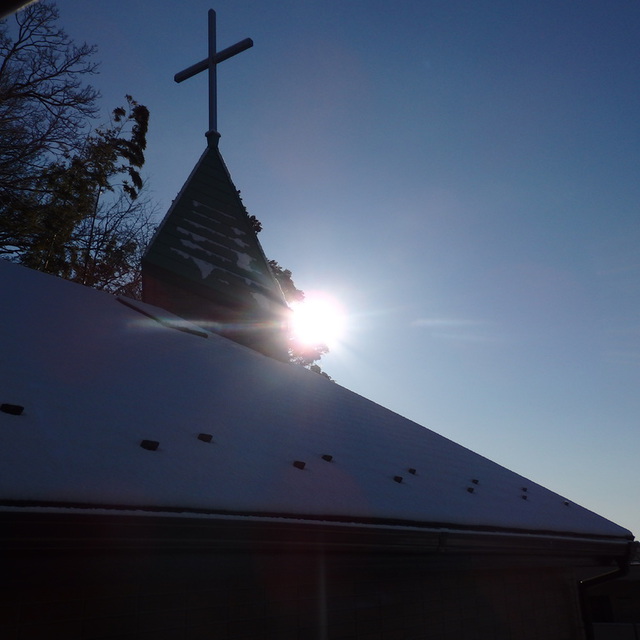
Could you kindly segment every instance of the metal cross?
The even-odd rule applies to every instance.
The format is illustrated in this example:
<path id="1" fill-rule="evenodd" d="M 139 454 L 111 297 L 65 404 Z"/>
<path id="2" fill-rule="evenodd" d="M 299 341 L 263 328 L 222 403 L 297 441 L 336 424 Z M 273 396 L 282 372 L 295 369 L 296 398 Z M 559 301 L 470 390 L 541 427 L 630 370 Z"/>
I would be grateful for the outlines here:
<path id="1" fill-rule="evenodd" d="M 211 136 L 217 137 L 217 75 L 216 70 L 217 64 L 253 46 L 253 42 L 249 37 L 219 52 L 216 52 L 216 12 L 211 8 L 208 12 L 208 57 L 201 61 L 175 74 L 174 78 L 175 82 L 179 83 L 203 71 L 208 69 L 209 87 L 209 130 L 206 135 L 211 140 Z"/>

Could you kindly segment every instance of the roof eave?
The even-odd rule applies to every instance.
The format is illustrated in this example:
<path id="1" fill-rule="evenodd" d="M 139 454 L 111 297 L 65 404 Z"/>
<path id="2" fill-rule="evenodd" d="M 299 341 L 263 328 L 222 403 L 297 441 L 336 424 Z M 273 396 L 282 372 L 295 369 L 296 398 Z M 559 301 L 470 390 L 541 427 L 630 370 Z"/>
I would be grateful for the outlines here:
<path id="1" fill-rule="evenodd" d="M 423 526 L 375 523 L 367 524 L 262 516 L 173 514 L 129 511 L 116 513 L 98 509 L 90 511 L 66 508 L 33 509 L 15 508 L 0 513 L 0 544 L 6 549 L 24 550 L 119 549 L 250 549 L 254 551 L 308 551 L 318 547 L 331 552 L 378 553 L 397 555 L 427 555 L 441 558 L 447 566 L 456 558 L 483 557 L 494 563 L 503 562 L 525 564 L 604 566 L 617 563 L 629 555 L 630 545 L 634 544 L 629 538 L 538 532 L 460 529 L 453 526 Z"/>

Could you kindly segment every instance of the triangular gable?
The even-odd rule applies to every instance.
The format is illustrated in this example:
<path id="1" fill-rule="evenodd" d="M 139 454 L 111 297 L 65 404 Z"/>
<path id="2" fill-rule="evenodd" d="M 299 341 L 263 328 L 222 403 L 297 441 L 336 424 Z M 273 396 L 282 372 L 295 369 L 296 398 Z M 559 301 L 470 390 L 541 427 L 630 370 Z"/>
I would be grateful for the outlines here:
<path id="1" fill-rule="evenodd" d="M 249 218 L 216 144 L 209 144 L 171 207 L 148 249 L 143 260 L 144 300 L 173 312 L 191 321 L 274 357 L 286 359 L 286 350 L 283 326 L 286 321 L 288 309 L 278 283 L 273 276 Z"/>

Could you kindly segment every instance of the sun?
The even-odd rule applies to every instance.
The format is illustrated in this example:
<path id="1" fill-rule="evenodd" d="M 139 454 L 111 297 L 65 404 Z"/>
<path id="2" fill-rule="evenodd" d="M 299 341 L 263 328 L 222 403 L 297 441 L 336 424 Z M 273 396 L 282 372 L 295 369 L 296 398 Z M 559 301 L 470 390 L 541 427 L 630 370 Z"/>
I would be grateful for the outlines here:
<path id="1" fill-rule="evenodd" d="M 336 345 L 343 336 L 346 324 L 346 316 L 341 304 L 330 295 L 320 292 L 305 293 L 305 301 L 291 305 L 292 312 L 291 326 L 293 338 L 303 344 L 308 346 L 325 345 L 330 349 Z"/>

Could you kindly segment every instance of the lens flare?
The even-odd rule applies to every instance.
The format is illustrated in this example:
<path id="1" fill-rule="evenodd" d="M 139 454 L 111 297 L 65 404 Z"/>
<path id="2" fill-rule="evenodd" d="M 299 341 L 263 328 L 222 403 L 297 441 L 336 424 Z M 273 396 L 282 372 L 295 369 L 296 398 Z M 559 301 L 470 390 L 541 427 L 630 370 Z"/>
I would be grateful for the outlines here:
<path id="1" fill-rule="evenodd" d="M 322 344 L 327 345 L 330 349 L 336 345 L 343 336 L 346 324 L 346 316 L 340 303 L 326 293 L 316 292 L 305 293 L 305 301 L 292 305 L 292 336 L 298 341 L 309 346 Z"/>

